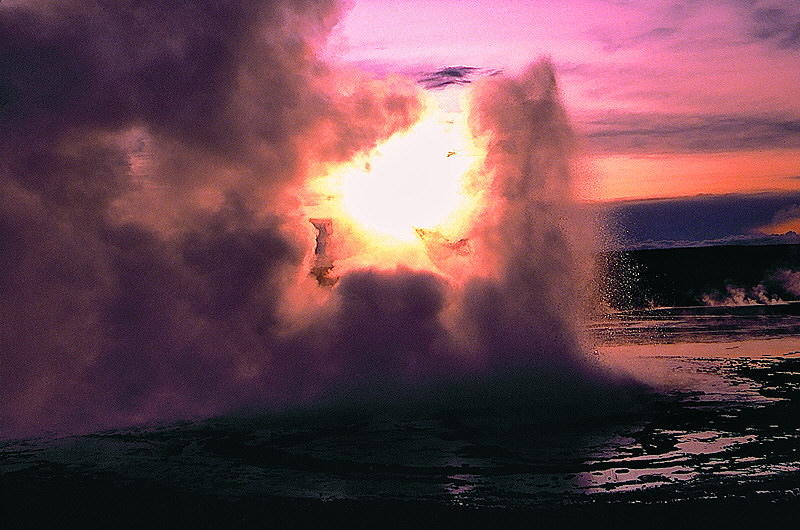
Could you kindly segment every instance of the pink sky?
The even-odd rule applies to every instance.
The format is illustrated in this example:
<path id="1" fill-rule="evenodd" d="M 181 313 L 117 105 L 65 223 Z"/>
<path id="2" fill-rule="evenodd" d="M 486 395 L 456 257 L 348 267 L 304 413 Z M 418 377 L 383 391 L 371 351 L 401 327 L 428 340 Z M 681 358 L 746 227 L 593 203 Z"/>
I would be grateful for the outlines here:
<path id="1" fill-rule="evenodd" d="M 578 0 L 562 2 L 481 1 L 471 2 L 417 0 L 405 1 L 355 1 L 332 34 L 327 52 L 341 60 L 384 73 L 400 72 L 415 76 L 447 66 L 462 65 L 513 72 L 542 56 L 550 57 L 557 67 L 563 99 L 585 144 L 597 182 L 587 183 L 580 192 L 587 200 L 765 190 L 800 190 L 800 134 L 800 5 L 784 2 L 623 2 Z"/>

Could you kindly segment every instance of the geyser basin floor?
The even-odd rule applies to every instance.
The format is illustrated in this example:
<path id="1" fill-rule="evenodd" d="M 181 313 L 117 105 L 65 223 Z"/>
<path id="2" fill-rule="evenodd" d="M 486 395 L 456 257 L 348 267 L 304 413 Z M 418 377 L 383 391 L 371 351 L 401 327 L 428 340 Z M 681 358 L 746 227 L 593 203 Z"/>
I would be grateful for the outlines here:
<path id="1" fill-rule="evenodd" d="M 290 524 L 311 523 L 317 517 L 333 517 L 362 522 L 438 517 L 450 522 L 487 523 L 497 517 L 580 517 L 598 512 L 646 520 L 652 514 L 684 514 L 687 509 L 709 511 L 734 523 L 742 517 L 767 517 L 797 509 L 800 488 L 800 340 L 794 337 L 747 339 L 740 329 L 724 342 L 676 342 L 680 334 L 664 335 L 661 319 L 658 337 L 671 344 L 608 344 L 598 348 L 599 361 L 641 377 L 663 393 L 644 412 L 580 422 L 503 421 L 505 410 L 438 410 L 419 413 L 400 411 L 362 415 L 351 412 L 299 413 L 257 417 L 220 418 L 203 422 L 109 431 L 83 436 L 6 441 L 0 445 L 4 502 L 3 518 L 25 523 L 89 522 L 134 519 L 141 522 L 250 522 L 262 520 Z M 627 324 L 652 331 L 647 319 Z M 694 329 L 705 321 L 685 322 L 677 327 Z"/>

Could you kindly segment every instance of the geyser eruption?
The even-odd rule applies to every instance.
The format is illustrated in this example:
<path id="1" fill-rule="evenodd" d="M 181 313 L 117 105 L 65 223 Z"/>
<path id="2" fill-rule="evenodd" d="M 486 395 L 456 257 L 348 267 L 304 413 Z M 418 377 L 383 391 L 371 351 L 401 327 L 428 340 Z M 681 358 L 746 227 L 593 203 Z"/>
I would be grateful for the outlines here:
<path id="1" fill-rule="evenodd" d="M 366 238 L 337 216 L 313 216 L 298 198 L 319 177 L 370 153 L 399 132 L 408 131 L 424 112 L 425 94 L 404 78 L 382 79 L 318 60 L 316 53 L 336 19 L 336 7 L 322 1 L 196 3 L 148 0 L 133 4 L 122 0 L 91 7 L 82 2 L 23 3 L 0 10 L 0 63 L 7 67 L 0 100 L 0 311 L 0 434 L 10 436 L 46 431 L 77 431 L 144 421 L 202 417 L 243 408 L 270 409 L 342 398 L 354 387 L 369 399 L 370 392 L 407 394 L 471 384 L 452 394 L 461 399 L 504 399 L 532 396 L 532 403 L 597 398 L 603 378 L 583 358 L 581 316 L 587 271 L 585 222 L 576 216 L 570 194 L 571 131 L 559 101 L 552 67 L 546 62 L 535 64 L 519 77 L 495 76 L 476 84 L 470 99 L 469 124 L 480 161 L 465 172 L 462 182 L 470 207 L 450 231 L 428 226 L 409 227 L 412 239 L 394 246 Z M 476 383 L 512 373 L 518 383 L 474 392 Z"/>
<path id="2" fill-rule="evenodd" d="M 473 330 L 476 342 L 500 363 L 512 362 L 571 362 L 582 355 L 582 312 L 588 305 L 586 284 L 590 278 L 592 234 L 588 221 L 577 211 L 572 195 L 573 138 L 564 110 L 560 103 L 552 66 L 546 61 L 531 66 L 517 78 L 494 77 L 479 85 L 472 96 L 470 118 L 472 133 L 478 139 L 485 156 L 475 175 L 473 184 L 486 192 L 485 208 L 470 237 L 475 246 L 480 270 L 489 272 L 470 281 L 462 294 L 462 329 Z"/>

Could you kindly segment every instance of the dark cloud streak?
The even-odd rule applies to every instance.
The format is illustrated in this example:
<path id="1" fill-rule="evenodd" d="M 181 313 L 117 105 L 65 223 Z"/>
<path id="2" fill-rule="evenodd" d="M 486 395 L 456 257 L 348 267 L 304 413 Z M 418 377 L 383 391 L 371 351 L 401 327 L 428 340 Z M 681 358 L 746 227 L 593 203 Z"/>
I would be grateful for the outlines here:
<path id="1" fill-rule="evenodd" d="M 800 49 L 800 11 L 776 7 L 765 7 L 754 10 L 752 14 L 752 33 L 754 38 L 772 43 L 780 49 Z"/>
<path id="2" fill-rule="evenodd" d="M 467 66 L 450 66 L 432 72 L 428 72 L 422 75 L 418 78 L 418 82 L 428 89 L 437 89 L 447 87 L 453 85 L 466 85 L 471 83 L 477 79 L 488 76 L 493 76 L 498 75 L 500 71 Z"/>
<path id="3" fill-rule="evenodd" d="M 665 115 L 615 112 L 600 118 L 584 120 L 578 124 L 593 146 L 604 151 L 624 153 L 636 152 L 645 153 L 742 151 L 764 149 L 800 149 L 800 119 L 788 116 L 776 116 L 747 114 L 741 115 Z"/>

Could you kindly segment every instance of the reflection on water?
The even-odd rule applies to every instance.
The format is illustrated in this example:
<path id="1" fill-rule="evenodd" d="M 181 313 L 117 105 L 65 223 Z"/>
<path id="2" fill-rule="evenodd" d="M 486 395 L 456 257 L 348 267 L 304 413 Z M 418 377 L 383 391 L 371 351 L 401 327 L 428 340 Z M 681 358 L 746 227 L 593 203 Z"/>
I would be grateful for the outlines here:
<path id="1" fill-rule="evenodd" d="M 477 484 L 482 480 L 479 475 L 467 474 L 455 474 L 448 477 L 452 481 L 446 488 L 448 494 L 452 496 L 452 503 L 459 506 L 470 505 L 469 499 Z"/>
<path id="2" fill-rule="evenodd" d="M 58 477 L 80 482 L 104 480 L 106 485 L 158 483 L 185 493 L 230 498 L 283 498 L 322 501 L 419 501 L 471 507 L 546 506 L 552 504 L 591 502 L 599 498 L 658 502 L 665 499 L 748 497 L 759 496 L 777 500 L 800 494 L 800 337 L 777 331 L 766 337 L 756 321 L 710 324 L 707 315 L 698 320 L 684 314 L 668 318 L 661 314 L 657 319 L 625 317 L 625 321 L 593 325 L 593 332 L 602 339 L 595 358 L 618 372 L 626 372 L 659 390 L 661 396 L 636 412 L 583 422 L 545 423 L 523 418 L 503 419 L 501 410 L 434 410 L 423 413 L 397 412 L 363 415 L 348 413 L 301 413 L 255 418 L 222 418 L 208 421 L 126 429 L 81 436 L 0 442 L 3 481 L 11 485 Z M 717 333 L 717 342 L 687 342 L 703 325 L 718 330 L 727 326 L 729 334 Z M 791 329 L 799 324 L 785 318 L 774 329 Z M 620 329 L 636 340 L 620 340 Z"/>
<path id="3" fill-rule="evenodd" d="M 686 433 L 679 436 L 680 443 L 676 443 L 675 447 L 683 453 L 694 454 L 713 454 L 724 450 L 734 444 L 738 444 L 752 442 L 757 438 L 753 435 L 735 437 L 725 436 L 724 433 L 709 431 L 704 432 Z"/>
<path id="4" fill-rule="evenodd" d="M 800 336 L 800 301 L 775 305 L 766 305 L 664 308 L 621 312 L 599 317 L 588 326 L 596 341 L 606 344 L 658 344 L 681 343 L 710 343 Z"/>
<path id="5" fill-rule="evenodd" d="M 740 494 L 747 489 L 778 498 L 800 493 L 798 474 L 800 470 L 800 417 L 798 409 L 800 374 L 800 318 L 791 314 L 691 314 L 690 307 L 679 310 L 622 315 L 618 318 L 595 323 L 591 329 L 601 346 L 596 350 L 602 361 L 618 371 L 625 371 L 655 388 L 674 401 L 646 419 L 638 430 L 631 430 L 633 440 L 627 444 L 611 444 L 610 451 L 585 463 L 598 468 L 581 476 L 579 484 L 588 493 L 638 491 L 660 486 L 673 498 L 700 494 L 715 497 Z"/>
<path id="6" fill-rule="evenodd" d="M 613 491 L 621 492 L 638 490 L 646 486 L 669 484 L 678 480 L 688 480 L 698 475 L 690 468 L 679 466 L 664 466 L 655 468 L 639 469 L 618 468 L 579 473 L 578 478 L 578 486 L 588 493 L 595 493 Z"/>

